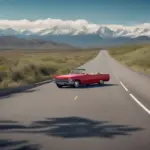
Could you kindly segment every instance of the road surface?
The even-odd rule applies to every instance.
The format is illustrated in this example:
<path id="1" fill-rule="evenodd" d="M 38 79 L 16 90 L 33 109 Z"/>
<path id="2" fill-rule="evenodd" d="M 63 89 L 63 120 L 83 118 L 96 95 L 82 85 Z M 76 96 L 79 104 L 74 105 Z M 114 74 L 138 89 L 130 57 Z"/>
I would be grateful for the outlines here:
<path id="1" fill-rule="evenodd" d="M 24 149 L 33 150 L 101 150 L 150 150 L 150 79 L 140 74 L 134 72 L 124 67 L 109 56 L 107 51 L 103 50 L 98 54 L 96 58 L 80 67 L 86 68 L 88 72 L 96 72 L 109 73 L 111 76 L 111 80 L 104 86 L 93 86 L 86 88 L 73 89 L 71 88 L 64 88 L 60 89 L 56 87 L 54 83 L 47 84 L 42 86 L 31 89 L 25 92 L 12 95 L 0 99 L 0 150 L 26 150 Z"/>

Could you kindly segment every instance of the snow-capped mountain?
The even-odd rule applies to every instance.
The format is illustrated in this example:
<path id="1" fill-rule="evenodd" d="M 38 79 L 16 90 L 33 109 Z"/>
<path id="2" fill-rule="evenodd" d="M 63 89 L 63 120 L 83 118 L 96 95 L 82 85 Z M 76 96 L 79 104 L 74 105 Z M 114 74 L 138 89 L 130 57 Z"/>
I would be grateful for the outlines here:
<path id="1" fill-rule="evenodd" d="M 111 44 L 131 42 L 150 40 L 150 23 L 147 23 L 133 26 L 113 25 L 94 24 L 89 22 L 85 20 L 74 20 L 76 21 L 69 20 L 65 21 L 58 19 L 53 19 L 47 18 L 49 19 L 41 20 L 30 21 L 28 20 L 0 20 L 0 36 L 12 36 L 30 39 L 33 38 L 45 40 L 51 40 L 56 42 L 60 42 L 70 44 L 81 46 L 82 45 L 106 45 L 111 43 Z"/>
<path id="2" fill-rule="evenodd" d="M 35 35 L 40 36 L 57 35 L 74 35 L 72 36 L 79 35 L 91 35 L 91 34 L 95 35 L 99 35 L 100 37 L 107 38 L 125 37 L 129 37 L 134 38 L 140 36 L 146 36 L 150 37 L 150 28 L 126 28 L 114 29 L 110 27 L 105 26 L 101 26 L 98 28 L 92 30 L 92 31 L 87 28 L 88 27 L 83 27 L 79 29 L 71 28 L 64 29 L 64 28 L 61 29 L 60 27 L 56 26 L 52 28 L 48 28 L 37 30 L 38 31 L 34 30 L 23 29 L 21 30 L 17 29 L 9 28 L 0 29 L 0 36 L 15 35 L 28 36 Z"/>
<path id="3" fill-rule="evenodd" d="M 68 20 L 64 21 L 64 20 L 57 19 L 53 19 L 47 18 L 49 19 L 41 20 L 30 21 L 28 20 L 0 20 L 0 35 L 20 35 L 25 36 L 36 35 L 40 36 L 55 35 L 80 35 L 95 34 L 105 38 L 110 37 L 108 38 L 121 37 L 131 37 L 146 36 L 150 36 L 150 23 L 147 23 L 139 25 L 132 26 L 112 25 L 105 25 L 89 23 L 88 21 L 84 20 L 74 20 L 76 21 Z"/>

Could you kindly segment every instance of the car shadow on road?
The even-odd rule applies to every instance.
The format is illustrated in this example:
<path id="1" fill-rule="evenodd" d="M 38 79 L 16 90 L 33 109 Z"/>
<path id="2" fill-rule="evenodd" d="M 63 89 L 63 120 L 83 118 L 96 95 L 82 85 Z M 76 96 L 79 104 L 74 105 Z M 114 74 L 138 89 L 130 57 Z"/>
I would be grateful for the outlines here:
<path id="1" fill-rule="evenodd" d="M 118 86 L 118 84 L 105 83 L 107 84 L 103 84 L 99 85 L 101 84 L 97 84 L 87 85 L 88 86 L 83 85 L 77 88 L 78 89 L 82 89 L 95 88 L 109 87 L 114 86 Z M 77 89 L 72 87 L 66 86 L 62 88 L 65 89 Z"/>
<path id="2" fill-rule="evenodd" d="M 110 122 L 106 121 L 98 121 L 85 118 L 77 117 L 62 117 L 60 118 L 48 118 L 44 120 L 36 121 L 27 126 L 16 123 L 12 123 L 8 121 L 4 121 L 1 123 L 0 121 L 0 133 L 23 133 L 28 134 L 26 133 L 33 134 L 44 134 L 48 136 L 51 136 L 65 138 L 88 138 L 92 137 L 103 138 L 108 138 L 112 139 L 116 137 L 117 136 L 129 136 L 134 132 L 140 131 L 144 129 L 137 127 L 132 127 L 128 125 L 122 125 L 114 124 Z"/>

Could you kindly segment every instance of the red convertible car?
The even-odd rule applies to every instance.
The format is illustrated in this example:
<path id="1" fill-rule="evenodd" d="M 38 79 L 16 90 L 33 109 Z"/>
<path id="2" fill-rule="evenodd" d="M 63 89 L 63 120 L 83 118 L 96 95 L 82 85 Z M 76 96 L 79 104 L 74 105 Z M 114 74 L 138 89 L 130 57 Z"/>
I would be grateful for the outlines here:
<path id="1" fill-rule="evenodd" d="M 60 87 L 67 86 L 71 86 L 76 88 L 82 85 L 87 85 L 99 83 L 97 84 L 104 84 L 105 81 L 109 81 L 110 77 L 110 75 L 108 74 L 94 73 L 88 74 L 85 69 L 73 69 L 69 74 L 56 76 L 53 77 L 53 81 L 56 83 L 57 87 L 62 88 Z"/>

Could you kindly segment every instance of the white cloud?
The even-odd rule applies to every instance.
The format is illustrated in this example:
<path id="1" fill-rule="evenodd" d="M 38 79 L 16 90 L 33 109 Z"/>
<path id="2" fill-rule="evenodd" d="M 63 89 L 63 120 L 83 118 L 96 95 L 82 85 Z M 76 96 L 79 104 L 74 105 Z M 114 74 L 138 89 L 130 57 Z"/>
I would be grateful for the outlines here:
<path id="1" fill-rule="evenodd" d="M 22 20 L 0 20 L 0 29 L 3 29 L 10 28 L 15 30 L 21 32 L 25 30 L 36 33 L 47 34 L 50 33 L 67 33 L 65 34 L 70 33 L 77 34 L 82 32 L 87 33 L 96 33 L 100 28 L 104 31 L 108 33 L 105 34 L 111 33 L 106 29 L 104 30 L 101 28 L 106 27 L 110 29 L 108 30 L 112 30 L 114 33 L 115 31 L 114 35 L 135 35 L 136 33 L 144 35 L 144 34 L 148 34 L 150 33 L 150 23 L 139 24 L 134 26 L 128 26 L 112 24 L 106 25 L 108 24 L 97 24 L 91 23 L 86 20 L 82 19 L 76 20 L 66 20 L 56 19 L 46 18 L 48 19 L 40 20 L 36 20 L 32 21 L 24 19 Z M 149 32 L 147 33 L 146 33 L 148 29 Z"/>
<path id="2" fill-rule="evenodd" d="M 70 27 L 77 28 L 85 26 L 92 25 L 90 24 L 85 20 L 74 20 L 76 21 L 68 20 L 64 21 L 59 19 L 53 19 L 47 18 L 49 19 L 41 20 L 37 20 L 33 21 L 25 20 L 26 19 L 22 20 L 0 20 L 0 28 L 10 28 L 23 29 L 27 29 L 42 28 L 40 29 L 49 28 L 53 28 L 55 26 L 59 26 L 61 28 L 68 28 Z"/>
<path id="3" fill-rule="evenodd" d="M 90 29 L 94 29 L 99 27 L 100 26 L 105 26 L 116 29 L 122 28 L 126 28 L 143 27 L 150 27 L 150 23 L 146 23 L 138 25 L 132 26 L 127 26 L 111 24 L 110 25 L 104 24 L 96 24 L 90 23 L 87 21 L 82 19 L 78 20 L 67 20 L 55 19 L 47 18 L 49 19 L 39 20 L 32 21 L 28 20 L 24 19 L 25 20 L 0 20 L 0 28 L 6 28 L 23 29 L 27 29 L 27 30 L 40 28 L 41 29 L 48 28 L 52 28 L 56 26 L 62 28 L 62 29 L 69 28 L 73 28 L 77 29 L 83 27 L 89 28 Z"/>

